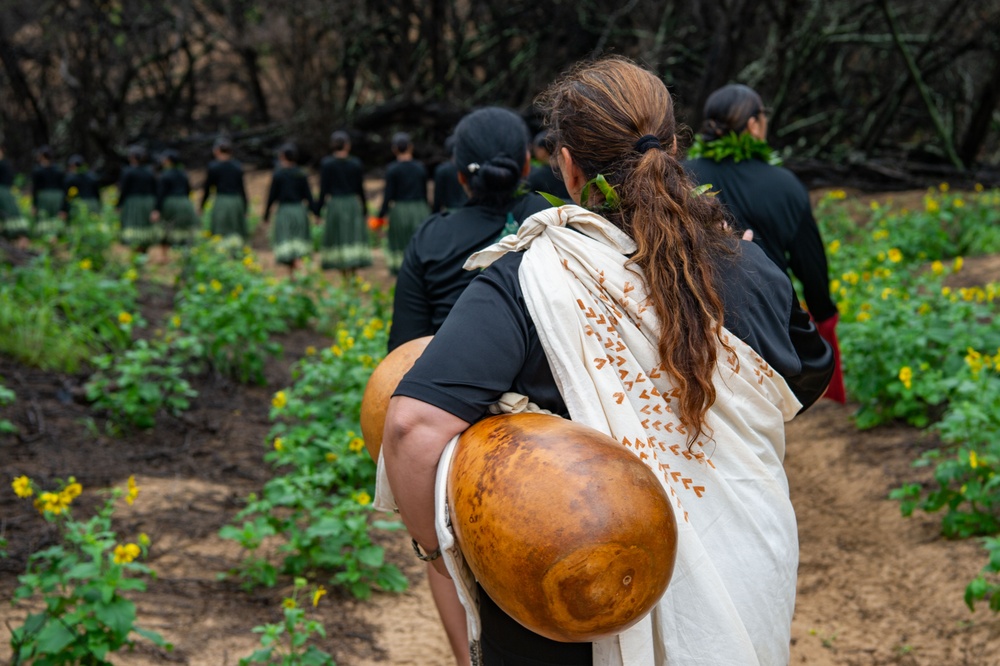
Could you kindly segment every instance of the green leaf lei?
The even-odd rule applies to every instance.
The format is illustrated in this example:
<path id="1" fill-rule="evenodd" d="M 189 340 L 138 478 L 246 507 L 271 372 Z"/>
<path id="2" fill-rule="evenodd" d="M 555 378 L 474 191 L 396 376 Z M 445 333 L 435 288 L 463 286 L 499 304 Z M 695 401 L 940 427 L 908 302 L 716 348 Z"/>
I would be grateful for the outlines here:
<path id="1" fill-rule="evenodd" d="M 760 140 L 745 132 L 738 135 L 734 131 L 726 135 L 708 142 L 704 141 L 701 135 L 697 135 L 693 144 L 688 152 L 688 159 L 707 158 L 719 162 L 727 158 L 732 158 L 737 163 L 746 159 L 759 159 L 770 165 L 777 166 L 782 165 L 782 160 L 766 141 Z"/>

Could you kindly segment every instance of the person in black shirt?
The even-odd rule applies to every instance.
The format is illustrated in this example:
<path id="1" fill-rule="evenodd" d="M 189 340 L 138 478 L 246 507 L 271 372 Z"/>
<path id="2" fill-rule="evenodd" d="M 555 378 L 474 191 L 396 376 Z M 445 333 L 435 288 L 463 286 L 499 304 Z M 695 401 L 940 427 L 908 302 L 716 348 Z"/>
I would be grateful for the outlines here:
<path id="1" fill-rule="evenodd" d="M 144 252 L 160 240 L 159 229 L 152 224 L 151 218 L 156 204 L 157 185 L 155 175 L 145 164 L 147 157 L 146 149 L 138 145 L 133 145 L 128 148 L 129 165 L 122 172 L 119 198 L 115 208 L 120 211 L 121 223 L 121 237 L 123 244 Z"/>
<path id="2" fill-rule="evenodd" d="M 315 210 L 314 200 L 305 174 L 297 164 L 297 147 L 291 143 L 285 143 L 278 150 L 278 167 L 274 172 L 262 218 L 265 225 L 269 223 L 271 207 L 277 202 L 277 213 L 272 235 L 272 246 L 276 263 L 288 266 L 289 275 L 293 275 L 302 258 L 310 255 L 312 251 L 312 243 L 309 226 L 309 213 Z"/>
<path id="3" fill-rule="evenodd" d="M 222 137 L 217 139 L 213 147 L 214 160 L 209 164 L 199 209 L 202 214 L 214 189 L 215 197 L 210 216 L 210 234 L 221 238 L 221 243 L 235 252 L 244 246 L 248 236 L 246 218 L 247 200 L 241 163 L 232 157 L 233 148 L 229 138 Z"/>
<path id="4" fill-rule="evenodd" d="M 15 174 L 9 162 L 5 157 L 4 148 L 0 143 L 0 232 L 5 237 L 11 239 L 18 239 L 22 244 L 27 241 L 27 237 L 30 227 L 27 219 L 21 210 L 12 192 Z"/>
<path id="5" fill-rule="evenodd" d="M 67 160 L 67 173 L 64 184 L 65 188 L 64 204 L 67 213 L 72 217 L 78 217 L 82 215 L 96 215 L 100 213 L 101 207 L 99 181 L 89 170 L 82 155 L 74 154 Z"/>
<path id="6" fill-rule="evenodd" d="M 527 178 L 527 186 L 530 191 L 541 192 L 550 194 L 568 203 L 570 199 L 566 186 L 554 171 L 550 163 L 552 147 L 549 142 L 549 134 L 548 130 L 543 130 L 535 135 L 532 144 L 533 162 L 531 170 Z"/>
<path id="7" fill-rule="evenodd" d="M 551 205 L 538 195 L 516 196 L 516 190 L 528 167 L 527 130 L 522 118 L 507 110 L 493 107 L 475 111 L 464 118 L 456 127 L 454 153 L 458 169 L 457 180 L 470 196 L 468 203 L 460 208 L 433 215 L 420 226 L 407 247 L 397 280 L 389 342 L 389 352 L 409 340 L 435 334 L 461 294 L 478 273 L 462 269 L 468 257 L 516 230 L 522 220 Z M 466 665 L 470 660 L 464 612 L 456 596 L 453 584 L 428 565 L 428 579 L 457 662 Z"/>
<path id="8" fill-rule="evenodd" d="M 166 150 L 158 156 L 161 170 L 157 183 L 157 198 L 152 220 L 161 223 L 162 260 L 166 261 L 169 246 L 187 247 L 195 242 L 199 231 L 199 220 L 190 197 L 191 189 L 187 174 L 179 164 L 176 150 Z"/>
<path id="9" fill-rule="evenodd" d="M 53 163 L 53 154 L 50 146 L 42 146 L 36 152 L 37 167 L 32 171 L 32 212 L 35 222 L 34 232 L 37 237 L 44 238 L 54 237 L 62 231 L 66 215 L 64 203 L 64 172 Z"/>
<path id="10" fill-rule="evenodd" d="M 714 498 L 732 497 L 735 486 L 762 501 L 774 499 L 767 516 L 758 517 L 782 531 L 774 537 L 773 561 L 742 562 L 739 548 L 726 547 L 721 554 L 703 549 L 704 563 L 686 558 L 666 595 L 694 577 L 751 606 L 772 593 L 771 581 L 780 581 L 782 616 L 746 619 L 748 629 L 719 638 L 728 648 L 726 663 L 755 663 L 757 645 L 787 652 L 797 559 L 794 514 L 782 482 L 783 418 L 799 404 L 810 405 L 824 390 L 832 369 L 832 352 L 799 308 L 787 278 L 753 244 L 742 242 L 727 228 L 721 206 L 712 197 L 695 196 L 676 156 L 676 134 L 671 98 L 660 78 L 620 58 L 584 63 L 552 85 L 542 97 L 560 168 L 572 199 L 591 210 L 601 210 L 600 227 L 569 227 L 582 233 L 567 234 L 557 221 L 575 217 L 597 224 L 597 216 L 574 206 L 540 212 L 516 241 L 500 248 L 512 250 L 484 269 L 464 291 L 414 367 L 401 380 L 389 404 L 381 452 L 385 470 L 403 521 L 423 552 L 433 559 L 439 551 L 433 498 L 438 462 L 448 441 L 487 414 L 502 395 L 511 390 L 560 415 L 570 415 L 569 403 L 593 420 L 608 409 L 627 413 L 627 419 L 644 419 L 631 399 L 624 404 L 610 393 L 625 379 L 618 374 L 623 362 L 634 378 L 637 364 L 622 357 L 617 365 L 590 351 L 595 344 L 603 352 L 602 337 L 649 355 L 670 396 L 642 391 L 683 425 L 689 451 L 700 436 L 711 442 L 715 432 L 706 433 L 706 420 L 723 418 L 750 424 L 753 443 L 731 435 L 717 443 L 718 467 L 698 472 Z M 609 657 L 597 662 L 591 643 L 562 643 L 534 634 L 501 610 L 482 589 L 478 590 L 483 662 L 487 666 L 621 664 L 622 656 L 611 638 Z M 716 645 L 675 635 L 664 628 L 675 620 L 678 624 L 714 627 L 742 623 L 746 607 L 715 603 L 714 597 L 700 606 L 715 611 L 708 617 L 682 606 L 677 617 L 668 605 L 652 615 L 631 645 L 649 653 L 641 663 L 653 663 L 655 653 L 686 663 L 684 650 L 713 651 Z M 682 538 L 709 535 L 714 543 L 740 544 L 745 534 L 759 536 L 759 525 L 735 517 L 742 513 L 696 514 L 694 493 L 658 469 L 652 471 L 671 492 L 683 493 L 691 508 L 691 529 Z M 584 303 L 537 296 L 550 275 L 559 295 L 582 284 L 594 308 L 602 308 L 598 319 L 583 319 Z M 775 394 L 764 396 L 750 367 L 733 368 L 731 358 L 738 349 L 748 360 L 756 353 L 773 373 Z M 549 326 L 564 314 L 572 334 L 553 337 L 535 322 L 536 311 Z M 692 471 L 703 463 L 697 457 L 665 452 L 674 467 Z M 609 423 L 591 426 L 630 440 L 660 423 L 614 433 Z M 636 297 L 626 308 L 629 278 L 640 281 L 647 298 Z M 720 385 L 719 372 L 737 377 L 744 396 Z M 603 291 L 605 269 L 613 266 L 615 292 Z M 569 257 L 557 248 L 569 245 L 592 253 Z M 586 187 L 601 173 L 612 189 Z M 722 459 L 744 460 L 749 467 L 722 468 Z M 552 368 L 572 369 L 557 384 Z M 542 475 L 530 478 L 535 483 L 559 483 Z M 635 380 L 620 390 L 639 393 Z"/>
<path id="11" fill-rule="evenodd" d="M 698 184 L 709 184 L 734 218 L 736 229 L 753 231 L 753 240 L 782 271 L 790 271 L 802 283 L 804 300 L 821 333 L 834 349 L 836 369 L 826 396 L 843 404 L 845 397 L 836 331 L 838 311 L 830 295 L 828 268 L 823 241 L 812 212 L 807 190 L 791 171 L 777 165 L 766 142 L 768 123 L 764 105 L 759 95 L 746 85 L 731 84 L 713 92 L 706 101 L 700 136 L 690 152 L 684 167 Z M 738 150 L 743 160 L 729 154 Z"/>
<path id="12" fill-rule="evenodd" d="M 389 270 L 393 275 L 397 274 L 403 258 L 403 254 L 411 237 L 419 225 L 426 219 L 430 212 L 427 202 L 427 173 L 423 163 L 413 159 L 413 146 L 410 136 L 402 131 L 392 137 L 392 150 L 396 157 L 396 161 L 389 165 L 386 171 L 383 199 L 378 218 L 385 219 L 388 212 L 387 254 L 386 259 Z"/>
<path id="13" fill-rule="evenodd" d="M 366 214 L 367 203 L 363 184 L 364 170 L 360 160 L 350 155 L 351 147 L 350 137 L 346 131 L 336 131 L 331 136 L 332 155 L 323 158 L 320 167 L 320 189 L 317 205 L 325 208 L 321 255 L 322 269 L 339 269 L 345 279 L 359 268 L 372 265 L 372 256 Z"/>
<path id="14" fill-rule="evenodd" d="M 434 171 L 434 196 L 432 208 L 432 214 L 461 207 L 468 200 L 468 196 L 464 188 L 458 179 L 458 170 L 454 160 L 454 152 L 455 138 L 453 134 L 446 139 L 444 146 L 448 158 L 437 166 Z"/>

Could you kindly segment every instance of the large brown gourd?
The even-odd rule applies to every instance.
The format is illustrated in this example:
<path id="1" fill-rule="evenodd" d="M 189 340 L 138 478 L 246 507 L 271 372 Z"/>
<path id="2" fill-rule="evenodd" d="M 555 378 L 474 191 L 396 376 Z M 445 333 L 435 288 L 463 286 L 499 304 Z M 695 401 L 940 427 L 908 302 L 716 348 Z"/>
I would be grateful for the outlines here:
<path id="1" fill-rule="evenodd" d="M 366 447 L 373 460 L 377 462 L 382 442 L 386 413 L 390 399 L 399 383 L 421 355 L 432 338 L 428 336 L 408 341 L 395 349 L 380 362 L 369 379 L 363 395 L 360 415 L 362 434 Z"/>
<path id="2" fill-rule="evenodd" d="M 674 565 L 677 529 L 669 498 L 655 474 L 623 445 L 594 429 L 553 416 L 534 414 L 493 416 L 471 426 L 460 436 L 448 482 L 448 498 L 453 526 L 464 556 L 485 591 L 504 611 L 527 628 L 548 638 L 566 642 L 592 641 L 622 632 L 649 612 L 666 590 Z"/>

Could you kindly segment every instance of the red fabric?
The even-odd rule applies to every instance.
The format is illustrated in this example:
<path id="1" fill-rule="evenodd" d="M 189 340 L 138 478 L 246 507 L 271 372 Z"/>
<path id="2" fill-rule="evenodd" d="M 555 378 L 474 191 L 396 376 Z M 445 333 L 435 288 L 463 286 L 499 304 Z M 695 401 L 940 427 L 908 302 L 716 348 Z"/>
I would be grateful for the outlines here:
<path id="1" fill-rule="evenodd" d="M 840 353 L 836 332 L 836 326 L 839 320 L 839 315 L 835 315 L 823 321 L 816 324 L 820 336 L 831 345 L 834 355 L 834 371 L 824 397 L 842 404 L 846 403 L 846 395 L 843 378 Z"/>

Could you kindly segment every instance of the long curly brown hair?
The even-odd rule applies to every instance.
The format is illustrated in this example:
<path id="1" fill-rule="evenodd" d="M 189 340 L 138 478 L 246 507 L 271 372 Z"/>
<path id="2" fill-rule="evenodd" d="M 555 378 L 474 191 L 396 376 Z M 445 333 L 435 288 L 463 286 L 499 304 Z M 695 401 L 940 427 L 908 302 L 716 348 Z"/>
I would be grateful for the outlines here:
<path id="1" fill-rule="evenodd" d="M 578 65 L 550 86 L 538 99 L 558 154 L 564 146 L 588 180 L 600 174 L 614 187 L 619 199 L 617 207 L 601 212 L 636 241 L 638 249 L 629 262 L 642 270 L 660 326 L 658 349 L 662 365 L 681 393 L 678 416 L 686 428 L 690 444 L 704 431 L 705 415 L 717 398 L 713 382 L 719 346 L 731 350 L 722 340 L 723 304 L 715 288 L 715 270 L 719 257 L 734 252 L 733 232 L 727 230 L 723 210 L 710 196 L 693 196 L 693 186 L 676 157 L 676 127 L 671 96 L 660 79 L 625 58 L 613 57 Z M 605 203 L 601 190 L 591 186 L 585 206 L 593 208 Z M 655 135 L 661 146 L 639 152 L 636 144 L 646 135 Z"/>

